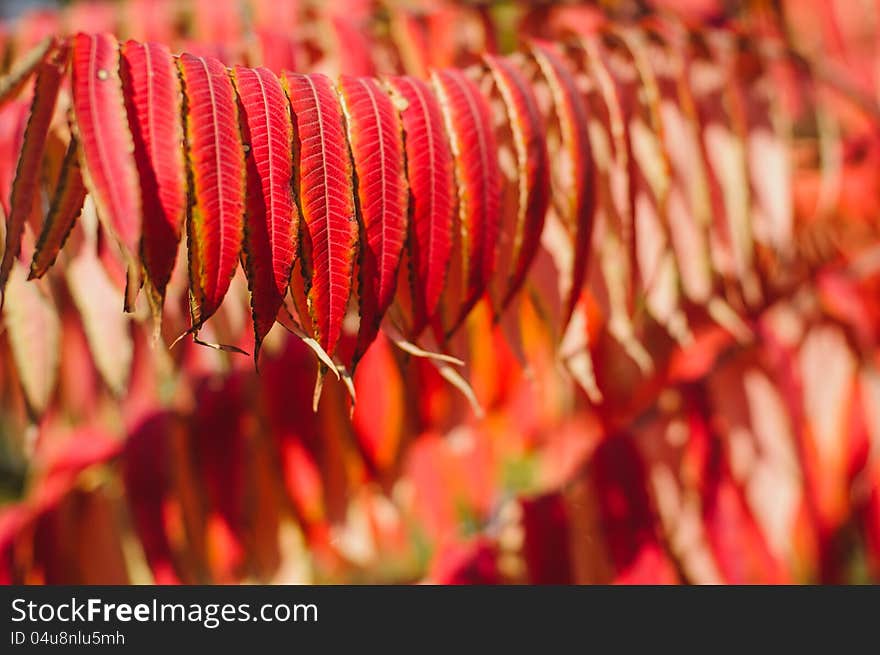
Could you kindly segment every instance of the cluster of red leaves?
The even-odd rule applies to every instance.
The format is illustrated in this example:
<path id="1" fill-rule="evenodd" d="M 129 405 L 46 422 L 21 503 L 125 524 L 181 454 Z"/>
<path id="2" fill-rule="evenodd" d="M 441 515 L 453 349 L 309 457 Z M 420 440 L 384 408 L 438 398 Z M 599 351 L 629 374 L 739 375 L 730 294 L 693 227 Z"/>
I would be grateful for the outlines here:
<path id="1" fill-rule="evenodd" d="M 763 2 L 730 16 L 716 2 L 652 3 L 674 15 L 619 4 L 616 16 L 578 5 L 519 7 L 509 16 L 488 7 L 450 5 L 424 12 L 351 1 L 324 6 L 257 1 L 78 3 L 61 13 L 29 14 L 0 30 L 6 72 L 0 80 L 0 191 L 5 219 L 2 397 L 5 465 L 26 488 L 23 498 L 0 514 L 1 579 L 54 582 L 182 581 L 713 582 L 840 581 L 880 575 L 880 306 L 880 167 L 875 22 L 857 22 L 839 1 L 816 0 L 817 28 L 798 28 L 799 3 L 771 11 Z M 255 344 L 260 368 L 233 354 Z M 183 333 L 195 335 L 168 353 L 161 343 Z"/>

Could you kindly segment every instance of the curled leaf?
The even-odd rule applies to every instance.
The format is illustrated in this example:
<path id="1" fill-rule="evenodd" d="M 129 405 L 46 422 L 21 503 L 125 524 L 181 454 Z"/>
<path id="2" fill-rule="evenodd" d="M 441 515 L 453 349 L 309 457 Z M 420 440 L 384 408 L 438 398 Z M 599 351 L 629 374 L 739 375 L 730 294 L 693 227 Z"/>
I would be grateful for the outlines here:
<path id="1" fill-rule="evenodd" d="M 49 211 L 43 225 L 36 247 L 31 264 L 29 279 L 42 277 L 55 261 L 82 210 L 86 194 L 78 159 L 78 144 L 75 138 L 71 138 L 50 205 Z"/>
<path id="2" fill-rule="evenodd" d="M 31 214 L 38 189 L 40 169 L 49 131 L 66 65 L 67 48 L 61 48 L 54 51 L 50 57 L 39 65 L 30 115 L 25 129 L 22 147 L 12 188 L 10 210 L 6 224 L 5 247 L 0 265 L 0 295 L 3 292 L 15 258 L 20 254 L 22 237 L 27 217 Z"/>

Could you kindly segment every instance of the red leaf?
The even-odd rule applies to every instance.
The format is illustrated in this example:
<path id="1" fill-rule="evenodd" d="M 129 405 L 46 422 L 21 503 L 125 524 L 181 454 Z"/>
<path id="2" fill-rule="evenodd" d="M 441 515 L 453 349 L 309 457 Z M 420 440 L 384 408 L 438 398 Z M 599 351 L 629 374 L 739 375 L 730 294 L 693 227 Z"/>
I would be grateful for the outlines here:
<path id="1" fill-rule="evenodd" d="M 26 219 L 32 212 L 38 187 L 41 165 L 62 79 L 66 66 L 67 48 L 63 47 L 56 50 L 49 58 L 39 66 L 30 115 L 25 129 L 23 142 L 12 190 L 9 216 L 7 217 L 5 247 L 0 268 L 0 294 L 4 291 L 15 258 L 19 256 Z"/>
<path id="2" fill-rule="evenodd" d="M 291 269 L 296 258 L 299 218 L 292 194 L 292 152 L 293 130 L 288 100 L 277 77 L 267 68 L 250 69 L 239 66 L 235 68 L 234 78 L 245 120 L 242 125 L 244 137 L 249 144 L 249 154 L 247 159 L 248 187 L 247 215 L 245 227 L 244 262 L 249 282 L 255 330 L 256 351 L 273 324 L 287 290 Z"/>
<path id="3" fill-rule="evenodd" d="M 133 136 L 135 158 L 140 180 L 143 211 L 143 232 L 141 251 L 145 272 L 157 296 L 155 305 L 160 309 L 175 262 L 182 224 L 186 209 L 186 177 L 183 148 L 183 133 L 180 119 L 182 101 L 180 83 L 174 61 L 167 47 L 153 43 L 142 44 L 129 40 L 122 48 L 123 78 L 129 110 L 129 120 Z"/>
<path id="4" fill-rule="evenodd" d="M 140 266 L 135 263 L 140 244 L 142 211 L 132 136 L 126 120 L 124 97 L 119 72 L 118 44 L 111 34 L 78 34 L 73 38 L 72 71 L 73 104 L 83 160 L 83 175 L 86 186 L 95 199 L 99 215 L 106 223 L 122 247 L 129 269 L 129 287 L 127 291 L 126 308 L 131 309 L 139 286 Z"/>
<path id="5" fill-rule="evenodd" d="M 519 192 L 510 277 L 496 312 L 501 313 L 522 285 L 528 270 L 537 251 L 535 244 L 539 243 L 549 202 L 550 191 L 549 162 L 545 132 L 534 92 L 521 72 L 507 58 L 486 55 L 485 59 L 504 101 L 517 155 L 518 185 Z"/>
<path id="6" fill-rule="evenodd" d="M 443 120 L 438 101 L 425 82 L 413 77 L 398 77 L 391 81 L 392 88 L 407 104 L 400 114 L 405 135 L 406 166 L 412 207 L 412 218 L 408 251 L 411 264 L 411 280 L 415 313 L 412 331 L 417 335 L 435 313 L 444 287 L 452 248 L 452 230 L 455 210 L 453 165 L 451 152 L 443 130 Z"/>
<path id="7" fill-rule="evenodd" d="M 565 189 L 560 190 L 565 199 L 557 202 L 561 217 L 571 232 L 574 243 L 574 255 L 570 295 L 564 317 L 566 324 L 574 309 L 586 276 L 595 204 L 595 190 L 592 182 L 594 166 L 588 132 L 588 113 L 583 98 L 577 88 L 572 72 L 550 44 L 534 41 L 532 45 L 532 51 L 539 66 L 551 89 L 556 114 L 559 122 L 564 152 L 569 161 L 570 177 Z"/>
<path id="8" fill-rule="evenodd" d="M 458 192 L 462 263 L 462 278 L 466 287 L 464 300 L 448 327 L 447 333 L 454 331 L 484 293 L 494 268 L 500 224 L 501 182 L 497 154 L 497 145 L 491 127 L 490 109 L 475 84 L 459 70 L 447 69 L 434 74 L 433 81 L 440 99 L 455 160 L 455 175 Z"/>
<path id="9" fill-rule="evenodd" d="M 332 356 L 338 341 L 352 286 L 351 277 L 358 235 L 353 195 L 352 167 L 343 126 L 341 109 L 338 97 L 330 79 L 322 74 L 305 75 L 291 74 L 287 78 L 295 129 L 296 174 L 295 187 L 298 194 L 300 210 L 306 226 L 302 232 L 303 268 L 308 283 L 308 311 L 312 315 L 318 340 L 323 349 Z"/>
<path id="10" fill-rule="evenodd" d="M 400 119 L 390 97 L 374 79 L 343 76 L 340 82 L 340 90 L 347 119 L 349 138 L 358 183 L 357 200 L 364 231 L 360 256 L 360 310 L 361 318 L 355 362 L 375 339 L 383 316 L 393 300 L 397 278 L 397 273 L 406 234 L 408 202 Z"/>
<path id="11" fill-rule="evenodd" d="M 195 332 L 218 308 L 228 289 L 237 264 L 242 242 L 245 187 L 245 161 L 238 121 L 238 113 L 234 89 L 223 65 L 217 59 L 197 57 L 184 53 L 178 61 L 184 85 L 187 110 L 186 129 L 192 198 L 187 228 L 188 232 L 190 279 L 193 298 L 192 311 L 192 328 Z"/>
<path id="12" fill-rule="evenodd" d="M 70 233 L 82 209 L 86 193 L 82 178 L 78 157 L 78 142 L 72 137 L 65 156 L 47 216 L 44 222 L 36 247 L 30 269 L 29 279 L 41 278 L 52 265 Z"/>

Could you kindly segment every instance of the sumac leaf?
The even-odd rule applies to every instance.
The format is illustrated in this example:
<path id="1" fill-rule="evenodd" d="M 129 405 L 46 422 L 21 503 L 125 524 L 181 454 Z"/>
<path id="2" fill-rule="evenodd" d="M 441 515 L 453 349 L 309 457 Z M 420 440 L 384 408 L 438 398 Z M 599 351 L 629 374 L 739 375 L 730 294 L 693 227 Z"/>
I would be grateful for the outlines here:
<path id="1" fill-rule="evenodd" d="M 485 60 L 489 67 L 495 83 L 504 101 L 517 157 L 518 189 L 518 200 L 515 233 L 513 237 L 512 268 L 497 312 L 501 313 L 523 284 L 530 265 L 538 249 L 533 246 L 539 242 L 550 197 L 549 158 L 545 133 L 535 95 L 527 80 L 508 58 L 486 55 Z"/>
<path id="2" fill-rule="evenodd" d="M 219 307 L 228 289 L 237 264 L 242 242 L 245 189 L 245 161 L 238 121 L 238 110 L 233 86 L 224 66 L 216 59 L 198 57 L 185 53 L 178 60 L 184 86 L 186 113 L 186 134 L 191 198 L 187 223 L 191 293 L 192 331 L 196 332 Z"/>
<path id="3" fill-rule="evenodd" d="M 568 178 L 561 182 L 562 188 L 554 192 L 558 199 L 556 203 L 563 222 L 567 225 L 574 241 L 574 251 L 571 287 L 563 322 L 567 323 L 577 301 L 586 276 L 588 255 L 591 239 L 595 200 L 595 189 L 592 181 L 594 169 L 588 131 L 588 112 L 583 98 L 577 88 L 572 72 L 562 58 L 550 44 L 533 40 L 532 52 L 550 88 L 560 129 L 564 155 L 567 159 Z"/>
<path id="4" fill-rule="evenodd" d="M 400 118 L 387 92 L 372 78 L 343 76 L 340 82 L 340 91 L 347 120 L 349 139 L 357 180 L 357 201 L 363 228 L 360 255 L 360 309 L 361 319 L 355 360 L 359 359 L 376 337 L 382 318 L 394 298 L 398 270 L 406 234 L 408 201 Z"/>
<path id="5" fill-rule="evenodd" d="M 412 332 L 417 335 L 436 312 L 444 287 L 451 255 L 454 214 L 456 206 L 452 155 L 445 135 L 441 110 L 438 102 L 427 83 L 413 77 L 396 77 L 389 83 L 405 105 L 400 114 L 405 136 L 406 169 L 410 195 L 411 215 L 407 249 L 411 270 L 410 280 L 412 289 L 414 314 Z"/>
<path id="6" fill-rule="evenodd" d="M 0 269 L 0 294 L 4 290 L 15 258 L 19 256 L 26 219 L 32 212 L 40 178 L 41 164 L 66 64 L 67 49 L 63 47 L 54 52 L 39 67 L 30 114 L 25 130 L 11 195 L 10 212 L 7 218 L 4 252 Z"/>
<path id="7" fill-rule="evenodd" d="M 82 178 L 78 157 L 78 144 L 75 138 L 71 138 L 50 205 L 49 211 L 43 225 L 36 247 L 31 264 L 29 279 L 41 278 L 54 263 L 83 207 L 86 191 Z"/>
<path id="8" fill-rule="evenodd" d="M 141 253 L 144 269 L 149 283 L 154 311 L 160 310 L 175 261 L 186 209 L 186 177 L 181 118 L 182 95 L 176 67 L 168 48 L 160 44 L 129 41 L 122 46 L 122 70 L 141 191 L 143 218 Z"/>
<path id="9" fill-rule="evenodd" d="M 447 327 L 448 334 L 457 328 L 485 291 L 494 268 L 501 216 L 501 175 L 497 158 L 497 144 L 492 130 L 489 106 L 476 85 L 459 70 L 445 69 L 434 74 L 432 79 L 440 99 L 455 162 L 455 176 L 458 193 L 458 215 L 461 240 L 462 278 L 465 287 L 464 296 Z M 448 289 L 454 294 L 458 290 Z"/>
<path id="10" fill-rule="evenodd" d="M 141 235 L 142 209 L 132 135 L 127 122 L 123 90 L 119 73 L 120 56 L 116 39 L 110 34 L 91 34 L 79 33 L 72 39 L 72 79 L 73 105 L 83 161 L 83 176 L 87 189 L 94 196 L 100 219 L 106 223 L 122 248 L 128 268 L 128 287 L 125 301 L 127 309 L 132 309 L 140 283 L 140 266 L 137 261 Z"/>
<path id="11" fill-rule="evenodd" d="M 353 196 L 352 168 L 339 99 L 330 78 L 320 74 L 305 75 L 291 74 L 286 76 L 294 121 L 295 137 L 295 189 L 298 195 L 299 207 L 305 226 L 301 233 L 305 277 L 308 282 L 307 301 L 317 338 L 323 349 L 332 356 L 338 341 L 352 286 L 351 276 L 357 243 L 358 229 Z"/>
<path id="12" fill-rule="evenodd" d="M 251 293 L 251 303 L 257 348 L 272 326 L 287 290 L 291 270 L 297 254 L 299 214 L 293 199 L 292 186 L 293 165 L 292 156 L 293 130 L 288 99 L 277 77 L 267 68 L 251 69 L 237 66 L 233 72 L 243 114 L 242 129 L 249 148 L 247 159 L 247 206 L 243 258 Z"/>

